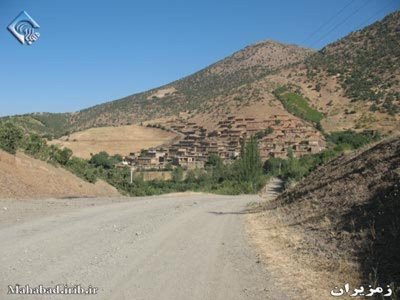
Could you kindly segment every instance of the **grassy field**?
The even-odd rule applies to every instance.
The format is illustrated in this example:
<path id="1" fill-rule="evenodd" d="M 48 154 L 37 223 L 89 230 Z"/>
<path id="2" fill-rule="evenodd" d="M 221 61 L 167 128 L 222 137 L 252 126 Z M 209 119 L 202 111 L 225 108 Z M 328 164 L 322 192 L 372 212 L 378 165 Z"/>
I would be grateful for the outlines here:
<path id="1" fill-rule="evenodd" d="M 279 97 L 285 108 L 291 113 L 307 121 L 316 122 L 320 121 L 325 117 L 322 113 L 310 107 L 307 100 L 300 95 L 292 92 L 285 92 L 287 93 L 280 94 Z"/>
<path id="2" fill-rule="evenodd" d="M 127 155 L 131 152 L 136 152 L 146 148 L 155 147 L 172 141 L 177 136 L 173 133 L 158 129 L 144 127 L 136 125 L 131 125 L 129 126 L 92 128 L 84 131 L 74 133 L 69 136 L 63 137 L 57 140 L 51 141 L 50 143 L 70 148 L 73 152 L 75 156 L 83 158 L 90 158 L 91 153 L 95 154 L 101 151 L 105 151 L 112 155 L 115 154 Z"/>

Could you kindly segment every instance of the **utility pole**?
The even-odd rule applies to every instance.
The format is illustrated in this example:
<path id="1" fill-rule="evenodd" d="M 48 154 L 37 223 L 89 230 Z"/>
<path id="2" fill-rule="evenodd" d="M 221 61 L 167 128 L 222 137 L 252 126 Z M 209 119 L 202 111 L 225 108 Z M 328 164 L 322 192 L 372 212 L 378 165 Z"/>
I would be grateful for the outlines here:
<path id="1" fill-rule="evenodd" d="M 132 168 L 130 168 L 130 184 L 134 183 L 133 182 L 133 175 L 134 169 Z"/>

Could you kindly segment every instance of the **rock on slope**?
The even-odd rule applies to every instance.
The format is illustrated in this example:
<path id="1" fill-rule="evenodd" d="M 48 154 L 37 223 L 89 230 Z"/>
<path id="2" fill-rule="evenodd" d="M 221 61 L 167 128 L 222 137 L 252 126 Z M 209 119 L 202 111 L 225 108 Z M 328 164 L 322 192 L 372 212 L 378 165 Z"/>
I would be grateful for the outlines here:
<path id="1" fill-rule="evenodd" d="M 64 169 L 55 167 L 49 164 L 29 157 L 21 153 L 14 156 L 0 150 L 0 198 L 52 198 L 75 197 L 99 197 L 120 196 L 117 190 L 104 182 L 99 181 L 95 184 L 91 184 L 80 179 Z"/>

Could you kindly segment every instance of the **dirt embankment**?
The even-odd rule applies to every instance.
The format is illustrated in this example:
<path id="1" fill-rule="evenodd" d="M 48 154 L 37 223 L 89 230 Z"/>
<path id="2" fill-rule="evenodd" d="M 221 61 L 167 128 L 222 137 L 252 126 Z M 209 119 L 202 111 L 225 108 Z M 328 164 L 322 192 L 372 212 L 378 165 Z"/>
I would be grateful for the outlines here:
<path id="1" fill-rule="evenodd" d="M 298 287 L 290 289 L 294 299 L 331 299 L 330 291 L 336 286 L 342 287 L 347 282 L 353 289 L 363 284 L 367 289 L 369 284 L 386 288 L 388 284 L 395 286 L 399 298 L 400 270 L 400 137 L 397 136 L 376 145 L 369 149 L 338 158 L 317 170 L 295 187 L 285 192 L 278 197 L 269 199 L 260 207 L 254 208 L 255 214 L 249 214 L 248 227 L 254 242 L 276 274 L 283 279 L 283 287 Z"/>
<path id="2" fill-rule="evenodd" d="M 0 198 L 53 198 L 76 197 L 100 197 L 119 196 L 118 191 L 103 181 L 99 181 L 95 184 L 88 183 L 62 168 L 58 168 L 47 163 L 32 158 L 21 153 L 14 156 L 0 150 Z"/>

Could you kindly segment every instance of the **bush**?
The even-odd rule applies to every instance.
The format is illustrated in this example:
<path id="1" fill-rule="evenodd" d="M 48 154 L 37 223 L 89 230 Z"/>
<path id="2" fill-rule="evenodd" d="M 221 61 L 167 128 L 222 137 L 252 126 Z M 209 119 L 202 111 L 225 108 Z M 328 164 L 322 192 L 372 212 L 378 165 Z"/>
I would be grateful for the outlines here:
<path id="1" fill-rule="evenodd" d="M 372 142 L 377 141 L 381 139 L 381 135 L 377 132 L 373 131 L 365 131 L 358 133 L 351 130 L 340 132 L 334 132 L 328 136 L 328 141 L 333 143 L 340 147 L 346 147 L 345 145 L 351 149 L 357 149 Z"/>
<path id="2" fill-rule="evenodd" d="M 0 124 L 0 148 L 12 154 L 15 154 L 21 142 L 23 137 L 23 133 L 22 129 L 15 125 L 9 122 L 5 123 Z"/>
<path id="3" fill-rule="evenodd" d="M 29 138 L 25 146 L 25 151 L 26 153 L 31 155 L 36 156 L 41 153 L 44 149 L 46 145 L 45 141 L 38 135 L 33 133 L 29 135 Z"/>
<path id="4" fill-rule="evenodd" d="M 182 168 L 178 166 L 178 167 L 173 170 L 172 173 L 172 181 L 176 183 L 177 182 L 178 182 L 182 181 L 183 177 L 183 170 Z"/>
<path id="5" fill-rule="evenodd" d="M 366 131 L 359 133 L 351 131 L 346 131 L 342 132 L 336 132 L 327 137 L 327 140 L 333 144 L 331 149 L 327 149 L 316 154 L 306 155 L 299 158 L 295 158 L 291 149 L 288 152 L 288 159 L 274 158 L 270 158 L 265 162 L 263 167 L 266 174 L 270 176 L 279 177 L 283 179 L 287 182 L 294 182 L 302 179 L 319 166 L 326 163 L 340 154 L 347 150 L 352 150 L 363 146 L 369 143 L 380 139 L 380 134 L 372 131 Z"/>
<path id="6" fill-rule="evenodd" d="M 112 169 L 115 163 L 119 162 L 118 161 L 115 157 L 110 157 L 108 153 L 104 151 L 100 152 L 100 153 L 93 155 L 89 161 L 89 163 L 93 165 L 95 167 L 100 167 L 106 169 Z"/>
<path id="7" fill-rule="evenodd" d="M 89 164 L 87 160 L 75 157 L 72 157 L 68 162 L 66 166 L 68 170 L 69 170 L 76 175 L 81 178 L 88 181 L 88 182 L 95 183 L 97 179 L 98 173 L 98 171 Z"/>
<path id="8" fill-rule="evenodd" d="M 55 153 L 55 157 L 54 157 L 56 162 L 63 166 L 67 165 L 68 162 L 72 156 L 73 153 L 72 150 L 68 149 L 69 148 L 65 148 L 61 150 L 59 148 Z"/>
<path id="9" fill-rule="evenodd" d="M 196 172 L 193 170 L 189 170 L 186 175 L 185 182 L 190 183 L 188 184 L 192 184 L 196 182 L 197 180 Z"/>

